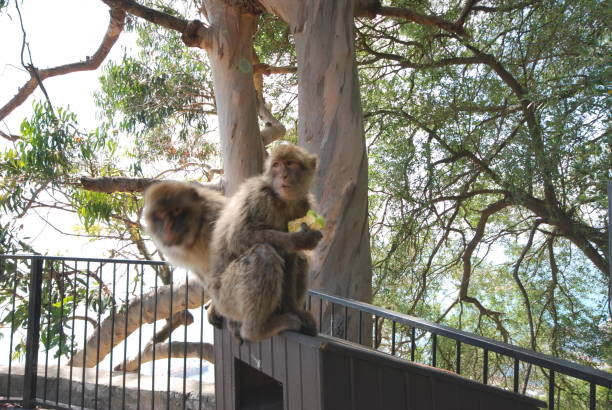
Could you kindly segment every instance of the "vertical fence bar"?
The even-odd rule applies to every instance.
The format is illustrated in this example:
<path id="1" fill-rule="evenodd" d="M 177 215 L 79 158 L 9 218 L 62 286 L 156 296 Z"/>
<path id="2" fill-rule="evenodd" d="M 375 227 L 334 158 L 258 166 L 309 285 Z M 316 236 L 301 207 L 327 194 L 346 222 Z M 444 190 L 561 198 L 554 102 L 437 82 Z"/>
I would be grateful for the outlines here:
<path id="1" fill-rule="evenodd" d="M 358 333 L 359 331 L 358 338 L 358 342 L 361 346 L 362 342 L 362 325 L 363 317 L 362 312 L 363 311 L 359 310 L 359 318 Z"/>
<path id="2" fill-rule="evenodd" d="M 489 364 L 488 366 L 489 358 L 489 353 L 488 349 L 483 349 L 483 384 L 488 384 L 488 370 Z"/>
<path id="3" fill-rule="evenodd" d="M 151 405 L 151 409 L 154 410 L 155 408 L 155 373 L 156 351 L 156 346 L 157 318 L 158 296 L 158 273 L 156 268 L 154 271 L 155 275 L 154 282 L 154 307 L 153 330 L 153 337 L 152 341 L 153 345 L 152 356 L 152 382 Z"/>
<path id="4" fill-rule="evenodd" d="M 61 265 L 61 270 L 59 283 L 60 299 L 60 315 L 59 328 L 60 332 L 59 339 L 59 348 L 57 360 L 56 389 L 56 406 L 60 405 L 59 404 L 60 370 L 60 361 L 63 351 L 64 322 L 64 315 L 63 317 L 64 310 L 65 288 L 64 284 L 65 284 L 64 280 L 66 273 L 66 264 L 62 260 Z"/>
<path id="5" fill-rule="evenodd" d="M 331 318 L 330 329 L 330 336 L 334 336 L 335 315 L 335 303 L 331 302 L 331 315 L 330 320 Z"/>
<path id="6" fill-rule="evenodd" d="M 374 343 L 374 348 L 377 349 L 378 347 L 378 316 L 375 315 L 374 318 L 374 339 L 373 337 Z"/>
<path id="7" fill-rule="evenodd" d="M 596 384 L 591 382 L 590 385 L 590 390 L 589 394 L 590 398 L 589 403 L 589 409 L 592 410 L 596 410 Z"/>
<path id="8" fill-rule="evenodd" d="M 40 322 L 42 281 L 43 259 L 35 257 L 31 261 L 29 292 L 28 315 L 28 323 L 26 343 L 26 355 L 24 375 L 23 398 L 23 405 L 25 409 L 34 408 L 37 390 L 37 366 L 40 335 Z"/>
<path id="9" fill-rule="evenodd" d="M 45 384 L 43 390 L 43 402 L 46 402 L 47 398 L 48 382 L 48 375 L 49 353 L 49 346 L 51 323 L 51 308 L 52 290 L 52 286 L 51 275 L 48 274 L 47 295 L 47 303 L 46 307 L 47 313 L 47 328 L 46 335 L 45 358 L 45 371 L 44 380 Z M 47 272 L 49 272 L 49 262 L 46 265 Z"/>
<path id="10" fill-rule="evenodd" d="M 97 334 L 96 341 L 96 369 L 95 380 L 94 403 L 94 408 L 98 408 L 99 377 L 100 359 L 100 349 L 101 333 L 98 328 Z M 99 264 L 98 283 L 98 304 L 97 325 L 99 329 L 101 322 L 102 300 L 102 283 L 103 265 L 102 263 Z"/>
<path id="11" fill-rule="evenodd" d="M 554 392 L 555 388 L 555 374 L 554 370 L 550 369 L 549 379 L 548 400 L 548 410 L 554 410 L 555 406 L 554 405 L 554 400 L 555 396 Z"/>
<path id="12" fill-rule="evenodd" d="M 138 351 L 138 363 L 137 386 L 137 404 L 136 408 L 140 410 L 141 390 L 141 375 L 142 371 L 141 367 L 142 363 L 142 337 L 143 315 L 143 301 L 144 271 L 144 266 L 142 263 L 140 266 L 140 305 L 139 328 Z"/>
<path id="13" fill-rule="evenodd" d="M 169 352 L 167 362 L 167 375 L 168 373 L 167 382 L 167 396 L 166 409 L 170 410 L 171 396 L 170 392 L 171 382 L 171 360 L 172 356 L 171 351 L 172 342 L 173 324 L 173 286 L 174 278 L 172 274 L 170 285 L 170 311 L 168 320 L 170 330 L 168 336 L 168 340 Z"/>
<path id="14" fill-rule="evenodd" d="M 432 334 L 432 366 L 435 367 L 436 367 L 437 361 L 437 334 L 433 333 Z"/>
<path id="15" fill-rule="evenodd" d="M 455 370 L 457 374 L 461 374 L 461 342 L 458 340 L 456 340 L 456 349 L 455 366 Z"/>
<path id="16" fill-rule="evenodd" d="M 15 326 L 15 310 L 17 289 L 17 285 L 19 276 L 17 270 L 17 260 L 15 260 L 14 265 L 15 271 L 13 277 L 12 302 L 11 303 L 12 307 L 11 324 L 10 340 L 9 359 L 8 371 L 7 386 L 7 397 L 10 398 L 11 397 L 12 365 L 12 355 L 14 342 Z"/>
<path id="17" fill-rule="evenodd" d="M 348 306 L 345 306 L 344 313 L 344 337 L 346 341 L 348 338 Z"/>
<path id="18" fill-rule="evenodd" d="M 321 332 L 322 334 L 323 328 L 322 320 L 323 314 L 323 300 L 321 297 L 319 300 L 319 332 Z"/>
<path id="19" fill-rule="evenodd" d="M 395 340 L 396 326 L 396 322 L 394 321 L 392 321 L 392 345 L 391 354 L 394 355 L 395 355 L 396 344 Z"/>
<path id="20" fill-rule="evenodd" d="M 184 327 L 184 346 L 183 371 L 183 409 L 186 409 L 186 402 L 187 398 L 186 393 L 187 357 L 187 322 L 186 319 L 183 325 Z M 189 282 L 187 273 L 185 277 L 186 282 L 185 287 L 185 310 L 184 312 L 186 316 L 188 313 L 187 309 L 188 305 L 188 297 L 189 289 L 188 284 Z"/>
<path id="21" fill-rule="evenodd" d="M 129 317 L 129 285 L 130 267 L 129 263 L 126 267 L 126 278 L 125 301 L 124 305 L 125 307 L 125 314 L 124 337 L 123 341 L 124 345 L 124 350 L 122 368 L 122 409 L 125 409 L 126 391 L 126 368 L 125 364 L 127 360 L 128 329 Z"/>
<path id="22" fill-rule="evenodd" d="M 200 316 L 201 320 L 200 327 L 200 344 L 199 355 L 200 353 L 199 360 L 199 390 L 198 410 L 202 410 L 202 380 L 203 360 L 202 355 L 203 357 L 203 345 L 204 323 L 205 318 L 204 313 L 204 306 L 203 303 L 200 307 Z M 200 299 L 204 300 L 204 295 L 202 294 Z M 309 297 L 309 307 L 311 302 Z"/>
<path id="23" fill-rule="evenodd" d="M 75 320 L 77 301 L 76 287 L 77 281 L 77 277 L 78 265 L 76 261 L 74 263 L 74 274 L 72 286 L 72 298 L 73 296 L 72 305 L 72 320 L 71 339 L 70 356 L 73 356 L 74 352 L 75 326 Z M 71 360 L 70 363 L 69 382 L 68 403 L 69 408 L 72 404 L 72 389 L 73 363 Z"/>
<path id="24" fill-rule="evenodd" d="M 115 323 L 116 309 L 116 263 L 113 263 L 113 271 L 112 294 L 112 300 L 111 323 L 111 346 L 115 346 L 114 343 Z M 113 389 L 112 386 L 113 368 L 113 355 L 114 349 L 110 349 L 109 374 L 108 409 L 111 410 L 112 408 L 112 399 L 113 395 L 112 393 Z"/>
<path id="25" fill-rule="evenodd" d="M 90 269 L 90 262 L 88 261 L 86 265 L 86 281 L 85 304 L 85 308 L 84 331 L 83 339 L 84 345 L 83 350 L 85 359 L 87 356 L 87 329 L 88 319 L 89 297 L 89 291 Z M 83 363 L 82 374 L 82 379 L 81 402 L 81 407 L 84 408 L 85 401 L 86 367 Z"/>
<path id="26" fill-rule="evenodd" d="M 513 385 L 513 390 L 514 392 L 518 392 L 519 388 L 519 361 L 516 357 L 514 360 Z"/>
<path id="27" fill-rule="evenodd" d="M 416 332 L 415 327 L 411 327 L 411 351 L 410 360 L 413 361 L 415 360 L 416 340 L 415 337 L 416 336 Z"/>

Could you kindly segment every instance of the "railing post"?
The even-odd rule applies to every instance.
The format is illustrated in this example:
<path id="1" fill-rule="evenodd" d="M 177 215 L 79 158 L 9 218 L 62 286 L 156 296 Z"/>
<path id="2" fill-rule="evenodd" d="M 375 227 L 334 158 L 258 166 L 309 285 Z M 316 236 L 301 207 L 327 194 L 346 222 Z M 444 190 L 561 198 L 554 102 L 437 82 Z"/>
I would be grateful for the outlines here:
<path id="1" fill-rule="evenodd" d="M 40 324 L 39 320 L 41 313 L 42 274 L 43 272 L 43 259 L 38 257 L 33 257 L 31 263 L 29 292 L 28 309 L 28 323 L 26 343 L 26 357 L 24 375 L 23 402 L 23 407 L 27 409 L 31 409 L 35 407 L 35 403 L 37 390 L 37 379 L 38 355 L 40 335 Z"/>

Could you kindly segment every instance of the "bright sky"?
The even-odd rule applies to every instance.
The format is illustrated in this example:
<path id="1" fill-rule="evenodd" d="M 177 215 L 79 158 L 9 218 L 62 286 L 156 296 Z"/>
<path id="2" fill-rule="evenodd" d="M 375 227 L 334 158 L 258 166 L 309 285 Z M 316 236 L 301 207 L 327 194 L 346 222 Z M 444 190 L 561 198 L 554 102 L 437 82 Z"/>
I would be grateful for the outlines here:
<path id="1" fill-rule="evenodd" d="M 47 68 L 83 60 L 96 51 L 106 31 L 109 20 L 108 7 L 101 0 L 28 0 L 19 5 L 34 65 L 40 68 Z M 74 73 L 45 80 L 44 85 L 54 106 L 69 106 L 78 116 L 79 123 L 84 129 L 97 127 L 96 108 L 93 102 L 93 94 L 98 88 L 100 69 L 93 71 Z M 14 2 L 11 2 L 7 11 L 0 15 L 0 106 L 4 106 L 17 92 L 29 77 L 22 66 L 20 59 L 23 36 Z M 22 235 L 31 239 L 37 250 L 66 256 L 105 257 L 99 250 L 107 247 L 100 243 L 89 243 L 83 238 L 66 237 L 46 225 L 36 216 L 22 218 L 23 228 Z M 18 134 L 21 121 L 32 114 L 32 101 L 44 99 L 43 93 L 38 89 L 27 101 L 9 115 L 0 125 L 3 132 Z M 70 232 L 77 221 L 63 213 L 44 211 L 39 215 L 55 220 L 63 231 Z M 133 40 L 129 34 L 123 33 L 103 65 L 111 59 L 118 59 Z M 212 341 L 211 327 L 205 324 L 205 340 Z M 190 340 L 197 341 L 199 334 L 199 325 L 194 337 L 190 326 Z M 183 340 L 182 330 L 173 335 L 174 340 Z M 205 380 L 212 381 L 210 369 L 206 367 Z M 198 324 L 201 319 L 197 309 L 192 311 Z M 5 352 L 0 349 L 0 362 L 6 362 Z M 0 138 L 0 150 L 10 143 Z M 145 341 L 153 329 L 145 326 Z M 162 374 L 166 369 L 158 367 L 156 373 Z M 127 354 L 134 354 L 133 348 Z"/>
<path id="2" fill-rule="evenodd" d="M 29 0 L 20 5 L 23 22 L 34 65 L 40 68 L 47 68 L 83 60 L 96 51 L 106 31 L 109 20 L 108 7 L 101 0 Z M 67 106 L 78 115 L 79 124 L 85 129 L 97 126 L 93 94 L 98 88 L 99 70 L 75 73 L 46 79 L 44 84 L 54 106 Z M 8 8 L 0 17 L 0 107 L 8 102 L 29 77 L 21 64 L 21 52 L 23 36 L 15 3 L 11 2 Z M 99 246 L 87 243 L 85 239 L 64 236 L 47 226 L 38 217 L 27 217 L 22 220 L 24 227 L 21 235 L 31 238 L 32 243 L 40 251 L 48 250 L 52 254 L 91 256 L 100 257 Z M 38 89 L 28 100 L 9 115 L 0 125 L 3 132 L 19 134 L 19 125 L 24 117 L 31 117 L 33 101 L 44 99 L 43 93 Z M 125 46 L 132 42 L 129 34 L 123 33 L 105 61 L 120 58 Z M 70 233 L 77 220 L 61 216 L 60 229 Z M 57 212 L 42 211 L 40 215 L 46 219 L 58 220 Z M 6 147 L 8 142 L 0 139 L 0 149 Z M 29 62 L 27 53 L 24 61 Z"/>

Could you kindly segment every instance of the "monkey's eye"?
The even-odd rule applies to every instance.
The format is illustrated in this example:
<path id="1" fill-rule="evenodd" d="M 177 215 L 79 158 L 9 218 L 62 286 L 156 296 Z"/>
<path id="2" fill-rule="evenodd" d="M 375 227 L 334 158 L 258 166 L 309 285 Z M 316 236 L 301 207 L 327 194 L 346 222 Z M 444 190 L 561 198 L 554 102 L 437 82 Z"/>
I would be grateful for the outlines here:
<path id="1" fill-rule="evenodd" d="M 280 164 L 279 162 L 274 162 L 272 165 L 273 168 L 278 168 Z"/>

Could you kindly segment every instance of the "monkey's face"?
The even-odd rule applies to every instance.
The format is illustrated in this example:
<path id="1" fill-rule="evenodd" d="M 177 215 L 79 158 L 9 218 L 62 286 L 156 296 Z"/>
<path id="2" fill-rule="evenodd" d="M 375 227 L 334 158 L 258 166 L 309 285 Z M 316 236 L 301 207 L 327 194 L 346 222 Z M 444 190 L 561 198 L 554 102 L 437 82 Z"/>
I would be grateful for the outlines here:
<path id="1" fill-rule="evenodd" d="M 311 173 L 301 162 L 294 158 L 279 158 L 272 161 L 270 172 L 272 180 L 272 185 L 277 195 L 285 201 L 289 201 L 298 200 L 304 197 L 307 193 L 310 185 Z"/>
<path id="2" fill-rule="evenodd" d="M 316 157 L 310 154 L 303 148 L 290 144 L 282 144 L 273 151 L 266 164 L 266 174 L 276 194 L 284 201 L 294 201 L 303 199 L 307 196 L 315 171 L 317 163 Z"/>
<path id="3" fill-rule="evenodd" d="M 169 189 L 160 185 L 157 189 L 152 189 L 145 194 L 145 214 L 149 232 L 158 242 L 167 247 L 190 243 L 195 239 L 198 229 L 202 212 L 198 194 L 194 189 L 177 186 L 178 189 Z"/>

